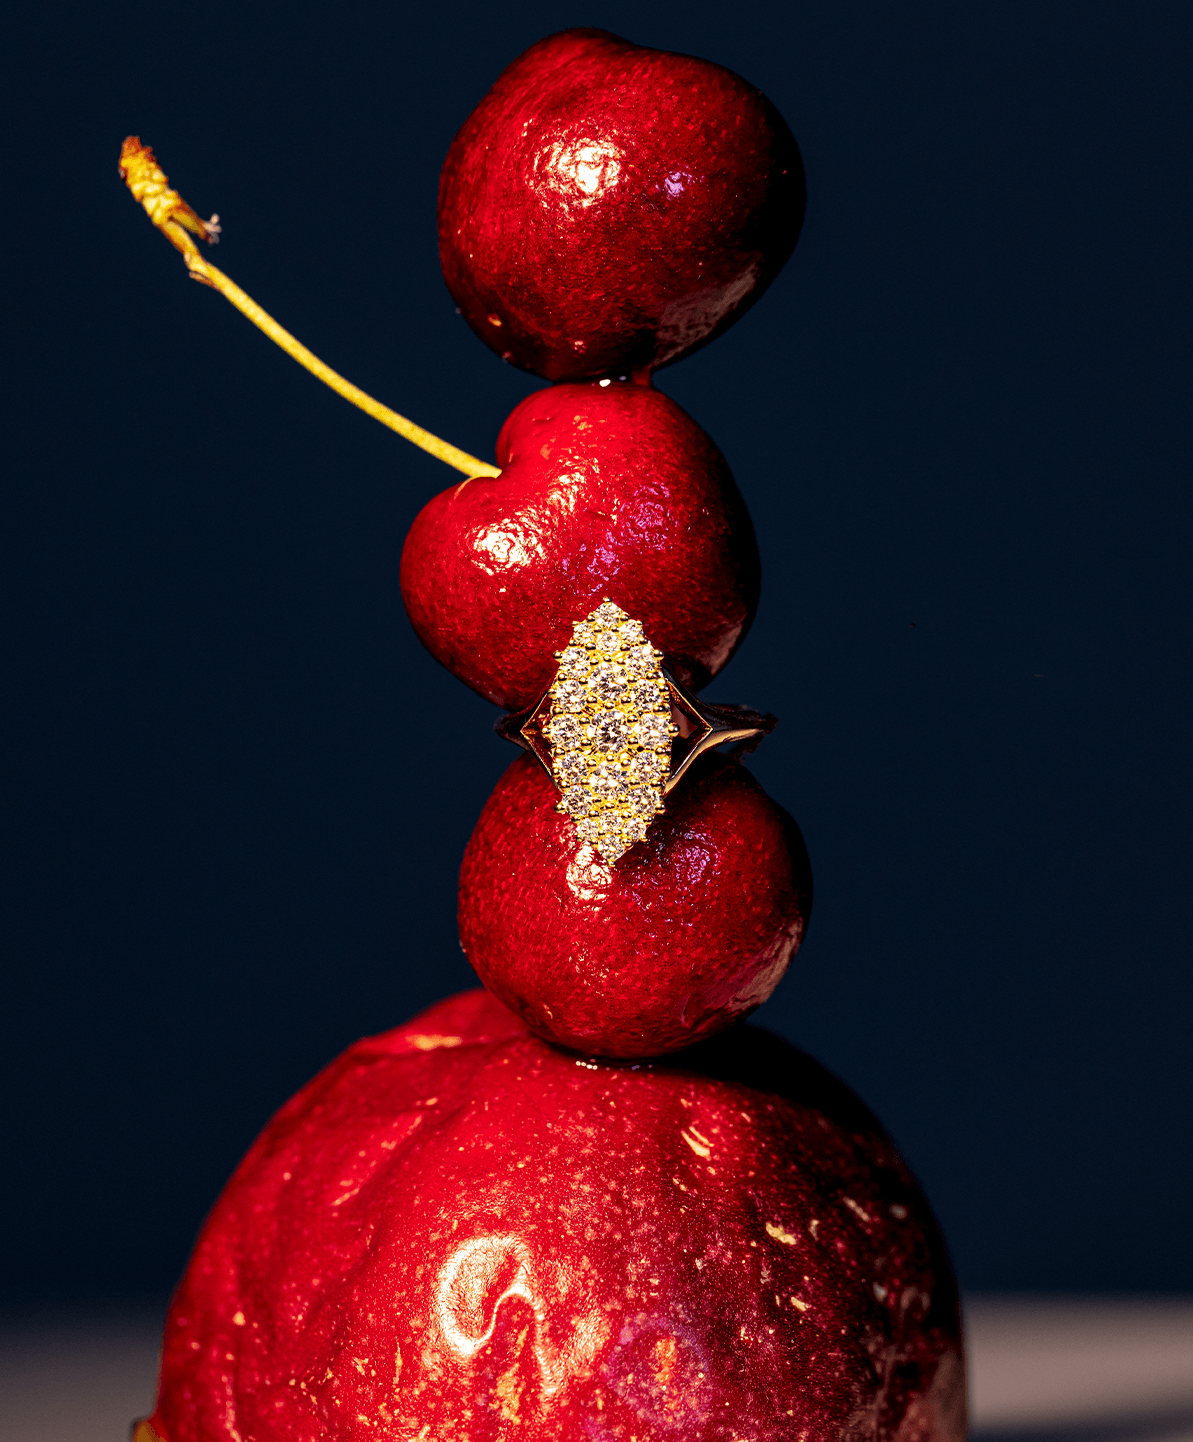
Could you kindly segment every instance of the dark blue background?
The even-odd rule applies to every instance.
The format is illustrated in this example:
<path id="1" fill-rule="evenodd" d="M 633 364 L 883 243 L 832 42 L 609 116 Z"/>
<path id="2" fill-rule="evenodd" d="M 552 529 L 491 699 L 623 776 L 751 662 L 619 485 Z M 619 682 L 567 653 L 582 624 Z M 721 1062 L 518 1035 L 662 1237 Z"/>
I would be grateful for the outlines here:
<path id="1" fill-rule="evenodd" d="M 214 1193 L 271 1110 L 342 1046 L 472 982 L 455 940 L 455 868 L 480 806 L 511 753 L 489 730 L 495 713 L 430 661 L 407 628 L 395 578 L 410 519 L 453 476 L 322 389 L 186 272 L 116 179 L 120 139 L 138 131 L 197 210 L 224 217 L 218 264 L 331 364 L 433 430 L 486 457 L 505 414 L 535 383 L 494 361 L 457 316 L 437 272 L 434 213 L 438 167 L 454 132 L 504 64 L 545 32 L 598 23 L 645 43 L 699 53 L 741 71 L 773 97 L 801 141 L 809 177 L 809 219 L 797 255 L 762 303 L 728 336 L 659 379 L 725 449 L 756 519 L 766 572 L 761 616 L 741 655 L 707 693 L 779 712 L 784 723 L 751 764 L 805 829 L 819 888 L 810 941 L 762 1018 L 846 1077 L 887 1121 L 940 1211 L 967 1288 L 1192 1288 L 1188 962 L 1189 10 L 1174 4 L 635 4 L 406 7 L 350 4 L 29 6 L 10 26 L 7 142 L 9 365 L 5 556 L 10 826 L 4 1015 L 7 1296 L 47 1299 L 161 1292 L 173 1282 Z"/>

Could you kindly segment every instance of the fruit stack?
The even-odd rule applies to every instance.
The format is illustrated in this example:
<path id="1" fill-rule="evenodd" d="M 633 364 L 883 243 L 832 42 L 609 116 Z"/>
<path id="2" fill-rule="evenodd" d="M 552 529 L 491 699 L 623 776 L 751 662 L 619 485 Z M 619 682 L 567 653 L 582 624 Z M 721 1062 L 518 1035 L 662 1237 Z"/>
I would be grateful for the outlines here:
<path id="1" fill-rule="evenodd" d="M 454 140 L 443 171 L 439 213 L 443 273 L 468 324 L 504 359 L 555 382 L 518 405 L 497 439 L 498 476 L 476 476 L 432 499 L 415 521 L 403 552 L 401 589 L 417 635 L 457 677 L 511 713 L 503 730 L 525 748 L 490 797 L 467 848 L 460 879 L 460 941 L 486 987 L 442 1003 L 411 1024 L 353 1046 L 278 1113 L 240 1166 L 209 1218 L 167 1319 L 157 1411 L 141 1428 L 144 1442 L 496 1442 L 818 1442 L 839 1439 L 957 1442 L 964 1434 L 964 1387 L 956 1293 L 942 1243 L 924 1199 L 870 1113 L 811 1059 L 738 1021 L 772 992 L 804 934 L 812 888 L 798 828 L 720 743 L 758 739 L 765 719 L 693 696 L 731 657 L 753 618 L 760 582 L 754 533 L 725 461 L 701 428 L 651 385 L 651 372 L 715 338 L 756 300 L 793 250 L 803 215 L 803 172 L 794 139 L 773 106 L 744 80 L 709 62 L 634 46 L 598 30 L 572 30 L 541 42 L 508 67 Z"/>

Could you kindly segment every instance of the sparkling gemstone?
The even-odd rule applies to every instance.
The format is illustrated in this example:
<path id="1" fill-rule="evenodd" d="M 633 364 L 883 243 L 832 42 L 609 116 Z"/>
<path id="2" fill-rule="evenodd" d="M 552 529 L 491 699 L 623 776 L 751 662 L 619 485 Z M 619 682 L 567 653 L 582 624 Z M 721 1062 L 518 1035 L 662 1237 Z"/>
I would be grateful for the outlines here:
<path id="1" fill-rule="evenodd" d="M 542 723 L 542 734 L 551 746 L 553 775 L 563 795 L 561 807 L 576 823 L 578 835 L 611 862 L 644 836 L 661 805 L 664 781 L 669 769 L 671 709 L 657 654 L 639 621 L 608 600 L 583 620 L 573 623 L 571 643 L 562 649 L 551 691 L 550 717 Z"/>
<path id="2" fill-rule="evenodd" d="M 590 791 L 584 785 L 572 785 L 563 793 L 563 802 L 568 813 L 574 818 L 586 817 L 592 809 L 593 799 Z"/>
<path id="3" fill-rule="evenodd" d="M 584 650 L 576 646 L 570 646 L 563 651 L 560 662 L 559 671 L 562 676 L 582 679 L 588 672 L 591 659 Z"/>
<path id="4" fill-rule="evenodd" d="M 616 702 L 621 695 L 628 681 L 628 676 L 624 667 L 615 663 L 603 662 L 597 666 L 588 679 L 588 687 L 598 700 L 608 703 Z"/>
<path id="5" fill-rule="evenodd" d="M 658 794 L 656 790 L 643 788 L 631 790 L 626 798 L 626 802 L 632 811 L 644 815 L 653 815 L 658 802 Z"/>
<path id="6" fill-rule="evenodd" d="M 639 710 L 648 711 L 660 708 L 667 704 L 664 693 L 653 680 L 639 681 L 632 689 L 630 696 L 631 703 Z"/>
<path id="7" fill-rule="evenodd" d="M 660 713 L 652 713 L 644 716 L 634 726 L 635 737 L 643 747 L 651 748 L 663 745 L 670 740 L 668 716 Z"/>
<path id="8" fill-rule="evenodd" d="M 610 710 L 600 713 L 587 729 L 588 736 L 594 746 L 601 751 L 619 751 L 625 745 L 627 737 L 627 720 L 620 712 Z"/>
<path id="9" fill-rule="evenodd" d="M 654 782 L 664 770 L 665 764 L 665 758 L 652 751 L 642 751 L 633 756 L 629 764 L 629 771 L 634 780 L 647 783 Z"/>
<path id="10" fill-rule="evenodd" d="M 621 767 L 608 763 L 602 763 L 591 773 L 590 784 L 595 794 L 604 799 L 611 799 L 619 796 L 626 790 L 626 777 Z"/>
<path id="11" fill-rule="evenodd" d="M 556 705 L 566 711 L 578 711 L 583 709 L 587 699 L 585 689 L 577 680 L 565 680 L 556 684 L 553 693 Z"/>
<path id="12" fill-rule="evenodd" d="M 579 751 L 567 751 L 555 757 L 555 768 L 560 777 L 569 784 L 576 784 L 581 780 L 587 768 L 584 756 Z"/>
<path id="13" fill-rule="evenodd" d="M 572 716 L 563 714 L 553 716 L 549 724 L 549 737 L 554 747 L 561 749 L 571 749 L 580 745 L 583 738 L 583 731 L 580 723 Z"/>

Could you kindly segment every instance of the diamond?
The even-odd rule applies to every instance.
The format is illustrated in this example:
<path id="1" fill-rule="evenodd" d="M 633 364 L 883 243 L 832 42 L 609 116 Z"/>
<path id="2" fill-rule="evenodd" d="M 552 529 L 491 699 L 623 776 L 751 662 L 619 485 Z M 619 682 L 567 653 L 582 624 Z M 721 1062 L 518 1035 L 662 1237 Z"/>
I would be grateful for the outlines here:
<path id="1" fill-rule="evenodd" d="M 577 647 L 591 648 L 595 643 L 595 632 L 593 627 L 588 621 L 574 623 L 573 629 L 573 644 Z"/>
<path id="2" fill-rule="evenodd" d="M 585 688 L 576 680 L 565 680 L 557 683 L 553 690 L 553 694 L 556 705 L 567 711 L 577 712 L 583 709 L 586 702 L 586 695 Z"/>
<path id="3" fill-rule="evenodd" d="M 631 790 L 626 797 L 626 803 L 632 811 L 645 815 L 653 814 L 658 803 L 658 794 L 656 790 L 643 788 Z"/>
<path id="4" fill-rule="evenodd" d="M 642 624 L 633 618 L 628 618 L 618 627 L 621 643 L 626 646 L 631 646 L 643 642 L 644 636 Z"/>
<path id="5" fill-rule="evenodd" d="M 588 680 L 588 688 L 601 701 L 608 703 L 616 702 L 621 695 L 628 681 L 628 674 L 623 666 L 603 661 L 593 671 Z"/>
<path id="6" fill-rule="evenodd" d="M 559 671 L 562 676 L 574 678 L 582 678 L 587 675 L 592 660 L 585 651 L 576 646 L 569 646 L 563 652 L 560 660 Z"/>
<path id="7" fill-rule="evenodd" d="M 587 769 L 586 759 L 581 752 L 572 750 L 565 752 L 555 757 L 555 769 L 562 779 L 569 784 L 577 784 L 583 777 Z"/>
<path id="8" fill-rule="evenodd" d="M 549 726 L 549 738 L 555 747 L 570 749 L 577 747 L 582 743 L 583 731 L 581 724 L 572 716 L 563 714 L 552 716 Z"/>
<path id="9" fill-rule="evenodd" d="M 601 828 L 599 819 L 595 817 L 588 817 L 577 821 L 577 831 L 583 841 L 595 842 L 601 835 Z"/>
<path id="10" fill-rule="evenodd" d="M 645 838 L 649 822 L 639 816 L 627 819 L 622 833 L 627 847 Z"/>
<path id="11" fill-rule="evenodd" d="M 606 655 L 610 655 L 618 651 L 621 645 L 620 638 L 616 630 L 609 629 L 599 633 L 596 638 L 597 650 Z"/>
<path id="12" fill-rule="evenodd" d="M 593 618 L 603 626 L 613 626 L 626 619 L 626 614 L 618 606 L 606 599 L 593 613 Z"/>
<path id="13" fill-rule="evenodd" d="M 629 771 L 632 778 L 637 781 L 650 783 L 655 781 L 664 769 L 664 758 L 654 751 L 642 751 L 632 757 L 629 764 Z"/>
<path id="14" fill-rule="evenodd" d="M 656 658 L 652 647 L 648 644 L 642 644 L 631 649 L 626 659 L 627 668 L 632 676 L 639 677 L 653 676 L 657 668 Z"/>
<path id="15" fill-rule="evenodd" d="M 563 795 L 564 806 L 569 815 L 576 819 L 587 816 L 592 809 L 593 801 L 592 795 L 584 785 L 573 785 L 566 790 Z"/>
<path id="16" fill-rule="evenodd" d="M 661 713 L 649 713 L 639 719 L 633 729 L 635 737 L 643 747 L 652 748 L 661 746 L 670 740 L 669 718 Z"/>
<path id="17" fill-rule="evenodd" d="M 624 840 L 620 836 L 604 835 L 599 838 L 596 844 L 599 852 L 604 860 L 612 862 L 620 858 L 628 848 Z"/>
<path id="18" fill-rule="evenodd" d="M 649 711 L 666 706 L 665 692 L 659 687 L 658 683 L 652 680 L 643 680 L 634 685 L 630 693 L 629 700 L 630 704 L 642 711 Z"/>
<path id="19" fill-rule="evenodd" d="M 594 793 L 599 797 L 605 799 L 612 799 L 621 795 L 626 788 L 626 779 L 624 771 L 619 766 L 608 763 L 602 763 L 593 770 L 590 777 L 590 784 Z"/>
<path id="20" fill-rule="evenodd" d="M 609 752 L 621 750 L 627 740 L 627 722 L 625 717 L 617 711 L 605 711 L 597 715 L 594 723 L 587 728 L 588 737 L 596 748 L 602 751 Z"/>

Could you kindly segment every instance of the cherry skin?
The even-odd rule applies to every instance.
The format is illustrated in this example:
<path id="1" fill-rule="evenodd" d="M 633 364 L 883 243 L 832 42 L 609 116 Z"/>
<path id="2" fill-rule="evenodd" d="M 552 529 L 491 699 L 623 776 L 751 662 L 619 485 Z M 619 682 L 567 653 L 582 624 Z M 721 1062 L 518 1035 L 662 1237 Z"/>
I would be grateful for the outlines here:
<path id="1" fill-rule="evenodd" d="M 417 516 L 405 542 L 401 566 L 401 590 L 413 628 L 430 653 L 475 691 L 514 711 L 531 704 L 547 688 L 557 668 L 553 653 L 569 641 L 572 627 L 607 596 L 638 620 L 679 681 L 697 689 L 726 664 L 754 617 L 759 591 L 759 558 L 750 518 L 724 459 L 708 436 L 674 402 L 649 386 L 616 383 L 555 386 L 528 396 L 507 419 L 496 444 L 501 476 L 469 479 L 432 499 Z"/>
<path id="2" fill-rule="evenodd" d="M 536 1038 L 479 990 L 444 1002 L 402 1028 L 357 1043 L 284 1106 L 248 1153 L 211 1213 L 168 1315 L 153 1430 L 165 1442 L 376 1442 L 377 1438 L 469 1439 L 473 1442 L 732 1442 L 832 1442 L 855 1434 L 883 1442 L 963 1442 L 964 1385 L 956 1291 L 939 1234 L 924 1199 L 872 1116 L 815 1062 L 762 1031 L 741 1027 L 662 1066 L 581 1062 Z"/>
<path id="3" fill-rule="evenodd" d="M 707 342 L 737 320 L 764 291 L 795 247 L 804 213 L 804 179 L 798 148 L 781 116 L 758 90 L 730 71 L 705 60 L 637 46 L 601 30 L 575 29 L 542 40 L 509 65 L 455 137 L 442 170 L 439 200 L 440 257 L 449 290 L 474 331 L 503 359 L 549 379 L 575 379 L 665 365 Z"/>
<path id="4" fill-rule="evenodd" d="M 795 823 L 739 764 L 715 755 L 697 762 L 668 798 L 664 815 L 654 818 L 646 837 L 611 865 L 578 841 L 574 821 L 553 809 L 560 796 L 544 770 L 529 755 L 518 758 L 499 781 L 469 840 L 459 876 L 459 934 L 464 951 L 484 985 L 541 1036 L 585 1053 L 616 1057 L 653 1056 L 683 1048 L 728 1026 L 768 999 L 804 937 L 813 890 L 807 854 Z"/>

